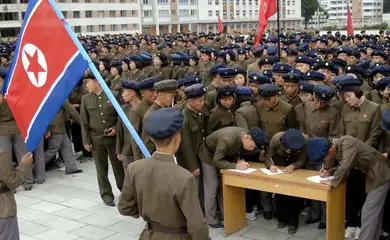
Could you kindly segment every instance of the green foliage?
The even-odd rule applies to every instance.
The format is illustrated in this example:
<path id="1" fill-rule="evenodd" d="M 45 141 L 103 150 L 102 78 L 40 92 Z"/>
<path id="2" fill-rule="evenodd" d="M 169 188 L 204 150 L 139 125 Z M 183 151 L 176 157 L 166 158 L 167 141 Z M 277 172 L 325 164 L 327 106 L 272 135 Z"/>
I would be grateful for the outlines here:
<path id="1" fill-rule="evenodd" d="M 301 5 L 302 17 L 304 17 L 304 21 L 306 28 L 310 19 L 317 9 L 318 9 L 319 5 L 317 0 L 302 0 Z"/>

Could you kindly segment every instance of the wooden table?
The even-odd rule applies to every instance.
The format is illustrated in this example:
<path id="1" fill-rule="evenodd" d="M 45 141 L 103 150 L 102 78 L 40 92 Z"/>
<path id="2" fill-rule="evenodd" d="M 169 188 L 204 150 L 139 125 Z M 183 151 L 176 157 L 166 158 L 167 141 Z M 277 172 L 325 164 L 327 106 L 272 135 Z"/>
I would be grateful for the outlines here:
<path id="1" fill-rule="evenodd" d="M 291 175 L 282 174 L 272 175 L 268 175 L 262 172 L 260 168 L 265 168 L 264 164 L 256 163 L 250 163 L 250 168 L 253 168 L 260 169 L 248 174 L 241 173 L 227 170 L 221 170 L 223 185 L 224 225 L 225 237 L 247 226 L 246 222 L 245 189 L 251 189 L 310 199 L 327 202 L 326 219 L 326 240 L 344 240 L 345 226 L 345 194 L 346 188 L 345 183 L 336 189 L 331 189 L 328 185 L 314 183 L 306 179 L 308 177 L 318 175 L 317 171 L 306 170 L 302 169 L 294 171 Z"/>

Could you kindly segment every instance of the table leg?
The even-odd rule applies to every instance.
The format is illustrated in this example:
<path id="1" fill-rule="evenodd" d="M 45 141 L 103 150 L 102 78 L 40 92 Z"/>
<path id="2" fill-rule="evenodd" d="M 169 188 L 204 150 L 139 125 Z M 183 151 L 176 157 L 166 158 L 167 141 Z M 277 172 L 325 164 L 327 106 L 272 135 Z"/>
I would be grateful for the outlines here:
<path id="1" fill-rule="evenodd" d="M 326 231 L 326 240 L 345 240 L 345 205 L 346 189 L 346 185 L 342 183 L 338 188 L 328 192 L 326 211 L 327 216 L 326 223 L 327 226 Z"/>
<path id="2" fill-rule="evenodd" d="M 227 236 L 242 229 L 247 226 L 246 219 L 246 214 L 245 189 L 243 188 L 236 187 L 225 185 L 223 185 L 223 195 L 224 217 L 224 226 L 225 236 Z"/>

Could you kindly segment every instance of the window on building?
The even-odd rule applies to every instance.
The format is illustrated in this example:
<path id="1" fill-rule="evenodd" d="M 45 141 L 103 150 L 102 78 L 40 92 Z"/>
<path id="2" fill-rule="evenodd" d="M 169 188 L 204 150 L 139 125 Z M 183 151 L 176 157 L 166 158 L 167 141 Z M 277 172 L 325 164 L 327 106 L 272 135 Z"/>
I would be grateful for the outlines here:
<path id="1" fill-rule="evenodd" d="M 87 25 L 87 32 L 93 32 L 93 25 Z"/>
<path id="2" fill-rule="evenodd" d="M 143 4 L 148 4 L 146 5 L 150 4 L 150 1 L 149 0 L 143 0 Z"/>
<path id="3" fill-rule="evenodd" d="M 292 10 L 292 14 L 295 15 L 295 10 Z"/>
<path id="4" fill-rule="evenodd" d="M 176 10 L 171 10 L 171 15 L 176 15 L 176 13 L 177 15 Z"/>
<path id="5" fill-rule="evenodd" d="M 252 0 L 248 0 L 248 3 L 251 7 L 252 3 Z"/>
<path id="6" fill-rule="evenodd" d="M 212 0 L 208 0 L 208 5 L 212 5 Z"/>
<path id="7" fill-rule="evenodd" d="M 98 0 L 98 3 L 104 3 L 104 0 Z"/>
<path id="8" fill-rule="evenodd" d="M 104 25 L 99 25 L 99 32 L 104 32 L 105 31 L 105 27 L 107 26 Z"/>
<path id="9" fill-rule="evenodd" d="M 110 13 L 109 11 L 110 17 L 115 17 L 116 15 L 115 11 L 111 10 Z"/>
<path id="10" fill-rule="evenodd" d="M 109 3 L 115 3 L 115 0 L 109 0 Z"/>
<path id="11" fill-rule="evenodd" d="M 252 10 L 249 10 L 249 16 L 252 16 L 253 12 Z"/>
<path id="12" fill-rule="evenodd" d="M 180 9 L 179 11 L 179 15 L 182 16 L 189 16 L 189 10 L 187 9 Z"/>
<path id="13" fill-rule="evenodd" d="M 245 17 L 246 17 L 246 10 L 243 10 L 243 12 L 242 16 Z"/>
<path id="14" fill-rule="evenodd" d="M 225 11 L 223 11 L 223 18 L 226 19 L 227 17 L 227 12 Z"/>
<path id="15" fill-rule="evenodd" d="M 168 0 L 157 0 L 158 4 L 164 4 L 168 3 Z"/>
<path id="16" fill-rule="evenodd" d="M 219 0 L 215 0 L 215 5 L 219 5 Z"/>
<path id="17" fill-rule="evenodd" d="M 191 16 L 196 16 L 197 14 L 197 10 L 191 10 Z"/>
<path id="18" fill-rule="evenodd" d="M 242 0 L 242 5 L 245 6 L 246 4 L 246 0 Z"/>
<path id="19" fill-rule="evenodd" d="M 23 21 L 26 13 L 26 12 L 22 12 L 22 19 Z"/>
<path id="20" fill-rule="evenodd" d="M 80 11 L 73 11 L 73 18 L 80 18 Z"/>
<path id="21" fill-rule="evenodd" d="M 287 10 L 287 15 L 290 15 L 290 10 Z"/>
<path id="22" fill-rule="evenodd" d="M 168 17 L 169 15 L 169 10 L 158 10 L 158 13 L 159 17 Z"/>
<path id="23" fill-rule="evenodd" d="M 78 3 L 80 1 L 78 0 L 72 0 L 72 3 Z"/>
<path id="24" fill-rule="evenodd" d="M 127 28 L 127 24 L 122 24 L 121 26 L 121 30 L 127 30 L 128 26 Z"/>
<path id="25" fill-rule="evenodd" d="M 211 10 L 208 11 L 208 16 L 211 17 L 213 16 L 213 11 Z"/>
<path id="26" fill-rule="evenodd" d="M 74 26 L 74 32 L 77 33 L 81 33 L 81 26 Z"/>
<path id="27" fill-rule="evenodd" d="M 255 10 L 255 16 L 256 16 L 260 15 L 258 14 L 258 10 Z"/>
<path id="28" fill-rule="evenodd" d="M 143 13 L 144 17 L 152 17 L 152 10 L 144 10 Z"/>
<path id="29" fill-rule="evenodd" d="M 86 18 L 92 18 L 92 11 L 86 11 Z"/>
<path id="30" fill-rule="evenodd" d="M 85 3 L 91 3 L 91 0 L 85 0 Z"/>
<path id="31" fill-rule="evenodd" d="M 295 1 L 293 0 L 292 2 L 292 6 L 295 6 Z"/>
<path id="32" fill-rule="evenodd" d="M 131 16 L 137 16 L 138 14 L 137 15 L 137 10 L 131 10 Z"/>
<path id="33" fill-rule="evenodd" d="M 240 10 L 236 10 L 236 15 L 237 17 L 240 16 Z"/>
<path id="34" fill-rule="evenodd" d="M 186 4 L 188 4 L 188 0 L 179 0 L 179 3 Z"/>
<path id="35" fill-rule="evenodd" d="M 290 6 L 290 1 L 287 1 L 287 6 Z"/>
<path id="36" fill-rule="evenodd" d="M 218 9 L 216 12 L 216 16 L 217 16 L 221 13 L 220 12 Z"/>
<path id="37" fill-rule="evenodd" d="M 62 15 L 63 14 L 66 19 L 67 17 L 67 11 L 62 11 Z"/>
<path id="38" fill-rule="evenodd" d="M 116 25 L 111 25 L 110 27 L 111 31 L 116 31 Z"/>
<path id="39" fill-rule="evenodd" d="M 127 10 L 121 10 L 120 13 L 121 17 L 127 17 Z"/>
<path id="40" fill-rule="evenodd" d="M 135 29 L 137 29 L 137 24 L 132 24 L 132 28 Z"/>
<path id="41" fill-rule="evenodd" d="M 65 3 L 65 0 L 59 0 L 59 3 Z"/>
<path id="42" fill-rule="evenodd" d="M 197 0 L 190 0 L 190 4 L 195 5 L 197 4 Z"/>
<path id="43" fill-rule="evenodd" d="M 98 11 L 98 14 L 99 18 L 103 18 L 104 16 L 104 11 Z"/>

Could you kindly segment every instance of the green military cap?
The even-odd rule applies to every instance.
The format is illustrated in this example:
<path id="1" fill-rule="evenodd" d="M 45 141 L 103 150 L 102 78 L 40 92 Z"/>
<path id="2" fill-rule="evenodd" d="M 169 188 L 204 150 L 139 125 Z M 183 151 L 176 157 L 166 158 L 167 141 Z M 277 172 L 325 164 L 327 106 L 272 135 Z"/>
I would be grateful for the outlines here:
<path id="1" fill-rule="evenodd" d="M 163 80 L 156 83 L 155 84 L 155 88 L 157 92 L 176 92 L 177 86 L 177 81 L 173 79 L 166 79 L 168 80 Z"/>

